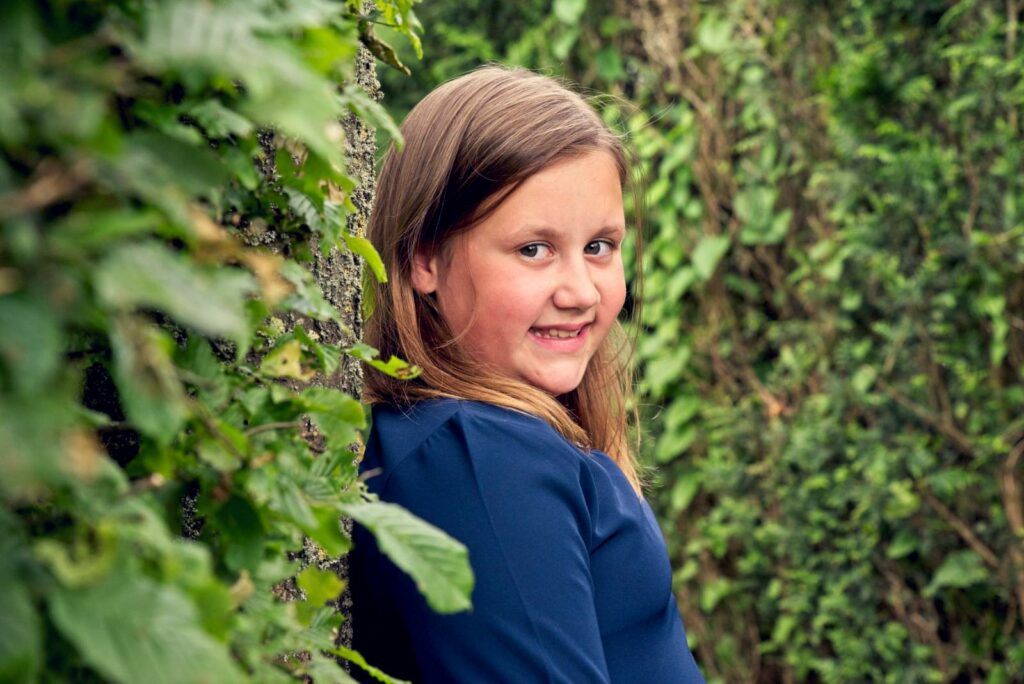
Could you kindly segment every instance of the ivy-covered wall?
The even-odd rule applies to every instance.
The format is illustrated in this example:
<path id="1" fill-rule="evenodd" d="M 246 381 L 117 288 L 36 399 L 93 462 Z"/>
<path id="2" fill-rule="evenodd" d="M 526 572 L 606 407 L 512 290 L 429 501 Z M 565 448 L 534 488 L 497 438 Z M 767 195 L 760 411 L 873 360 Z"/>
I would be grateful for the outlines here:
<path id="1" fill-rule="evenodd" d="M 646 459 L 658 468 L 653 495 L 669 542 L 680 601 L 697 658 L 711 682 L 943 682 L 1024 680 L 1024 375 L 1024 141 L 1024 59 L 1020 35 L 1024 4 L 1013 0 L 848 0 L 827 3 L 780 0 L 687 1 L 635 0 L 502 3 L 478 0 L 467 3 L 431 3 L 419 13 L 429 25 L 447 27 L 426 36 L 418 92 L 396 93 L 391 102 L 412 102 L 437 81 L 492 58 L 568 76 L 591 90 L 624 98 L 626 103 L 604 101 L 608 116 L 630 135 L 648 182 L 647 263 L 637 353 Z M 393 93 L 416 82 L 387 81 Z"/>

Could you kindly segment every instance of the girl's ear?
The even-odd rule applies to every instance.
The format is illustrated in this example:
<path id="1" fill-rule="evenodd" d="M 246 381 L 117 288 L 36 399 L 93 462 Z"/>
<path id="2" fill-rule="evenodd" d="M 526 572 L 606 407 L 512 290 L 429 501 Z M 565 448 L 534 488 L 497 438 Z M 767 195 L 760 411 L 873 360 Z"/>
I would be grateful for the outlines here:
<path id="1" fill-rule="evenodd" d="M 437 290 L 439 281 L 438 258 L 435 256 L 428 257 L 426 254 L 418 252 L 414 256 L 411 275 L 411 280 L 413 287 L 419 294 L 424 295 L 431 294 Z"/>

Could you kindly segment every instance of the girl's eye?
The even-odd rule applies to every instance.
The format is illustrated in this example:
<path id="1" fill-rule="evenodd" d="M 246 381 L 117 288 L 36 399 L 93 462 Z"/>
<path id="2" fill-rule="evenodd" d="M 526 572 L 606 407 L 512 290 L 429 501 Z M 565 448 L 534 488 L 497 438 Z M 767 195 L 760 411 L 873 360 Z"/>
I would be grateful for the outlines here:
<path id="1" fill-rule="evenodd" d="M 605 256 L 609 254 L 615 246 L 609 240 L 596 240 L 587 244 L 584 250 L 585 254 L 592 256 Z"/>
<path id="2" fill-rule="evenodd" d="M 528 259 L 537 259 L 545 257 L 549 249 L 546 245 L 539 243 L 533 243 L 519 248 L 519 254 Z"/>

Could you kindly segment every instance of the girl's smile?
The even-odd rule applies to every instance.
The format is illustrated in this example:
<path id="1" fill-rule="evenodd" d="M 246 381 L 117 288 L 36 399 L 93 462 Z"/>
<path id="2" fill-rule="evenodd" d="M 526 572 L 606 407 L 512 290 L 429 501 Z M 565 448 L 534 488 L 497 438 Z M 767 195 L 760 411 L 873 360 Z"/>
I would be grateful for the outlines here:
<path id="1" fill-rule="evenodd" d="M 414 287 L 422 294 L 435 293 L 440 310 L 454 336 L 467 351 L 507 376 L 519 379 L 556 396 L 574 390 L 579 384 L 591 358 L 608 333 L 625 301 L 625 285 L 620 246 L 625 228 L 619 168 L 607 152 L 593 151 L 553 164 L 525 180 L 491 214 L 468 231 L 453 238 L 449 248 L 434 256 L 417 255 L 412 274 Z"/>

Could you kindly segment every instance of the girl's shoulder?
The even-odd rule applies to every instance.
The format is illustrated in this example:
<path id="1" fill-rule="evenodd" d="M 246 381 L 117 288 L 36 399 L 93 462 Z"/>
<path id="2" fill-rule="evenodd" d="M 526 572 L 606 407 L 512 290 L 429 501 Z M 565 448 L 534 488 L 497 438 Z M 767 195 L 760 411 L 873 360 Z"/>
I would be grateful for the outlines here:
<path id="1" fill-rule="evenodd" d="M 475 484 L 482 485 L 527 480 L 551 483 L 560 482 L 588 500 L 604 491 L 615 490 L 615 498 L 636 499 L 622 472 L 607 455 L 572 443 L 545 421 L 537 416 L 484 402 L 446 398 L 423 400 L 410 407 L 378 405 L 373 408 L 373 429 L 363 468 L 375 470 L 380 476 L 372 489 L 384 488 L 395 472 L 401 470 L 404 480 L 426 480 L 434 475 L 449 476 L 467 466 Z"/>
<path id="2" fill-rule="evenodd" d="M 483 402 L 450 398 L 437 398 L 422 401 L 407 407 L 380 404 L 372 407 L 373 430 L 385 451 L 396 456 L 425 446 L 442 447 L 446 441 L 456 440 L 472 447 L 485 447 L 492 443 L 514 448 L 539 449 L 583 457 L 586 452 L 566 439 L 544 420 L 534 415 Z"/>

